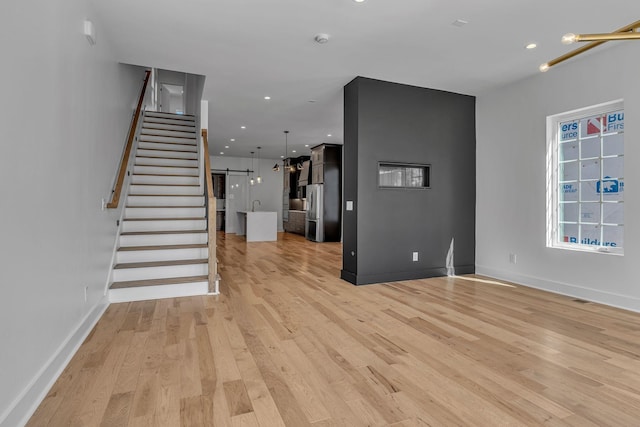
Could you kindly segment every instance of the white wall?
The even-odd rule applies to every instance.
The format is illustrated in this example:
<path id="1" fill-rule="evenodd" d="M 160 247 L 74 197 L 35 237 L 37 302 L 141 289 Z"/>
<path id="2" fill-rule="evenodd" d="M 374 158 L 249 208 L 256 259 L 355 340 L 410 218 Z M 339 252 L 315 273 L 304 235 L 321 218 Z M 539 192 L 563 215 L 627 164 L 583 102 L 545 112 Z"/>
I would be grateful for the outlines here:
<path id="1" fill-rule="evenodd" d="M 117 212 L 101 210 L 101 198 L 109 195 L 129 123 L 144 75 L 142 69 L 117 64 L 114 60 L 103 26 L 87 0 L 28 0 L 17 2 L 3 2 L 0 8 L 0 49 L 4 58 L 0 73 L 3 89 L 0 99 L 0 193 L 2 198 L 0 227 L 0 427 L 21 425 L 81 339 L 106 306 L 104 292 L 116 231 Z M 91 48 L 82 32 L 84 18 L 91 18 L 96 28 L 97 44 Z M 85 285 L 88 289 L 88 299 L 85 303 Z"/>
<path id="2" fill-rule="evenodd" d="M 547 72 L 477 97 L 477 216 L 476 269 L 479 273 L 557 292 L 640 311 L 640 288 L 638 280 L 637 261 L 640 257 L 640 225 L 637 221 L 640 203 L 640 154 L 640 81 L 637 76 L 640 65 L 640 42 L 625 42 L 613 47 L 594 51 L 591 55 L 579 57 L 551 69 Z M 626 126 L 625 131 L 625 256 L 619 256 L 552 249 L 545 247 L 545 194 L 546 116 L 622 98 L 625 103 Z M 509 264 L 509 253 L 517 253 L 517 264 Z"/>
<path id="3" fill-rule="evenodd" d="M 281 159 L 260 159 L 260 170 L 262 178 L 262 184 L 256 184 L 253 186 L 249 186 L 249 204 L 248 209 L 251 209 L 251 202 L 256 199 L 260 200 L 261 204 L 255 208 L 261 211 L 273 211 L 277 212 L 278 224 L 278 231 L 283 231 L 282 214 L 283 180 L 282 169 L 278 172 L 272 170 L 274 163 L 281 163 Z M 232 157 L 222 156 L 211 156 L 211 169 L 233 169 L 242 170 L 251 169 L 251 158 Z M 254 158 L 254 177 L 257 177 L 258 167 L 258 160 Z"/>
<path id="4" fill-rule="evenodd" d="M 185 82 L 185 114 L 194 115 L 199 115 L 200 113 L 201 103 L 206 77 L 201 75 L 190 74 L 186 74 Z"/>

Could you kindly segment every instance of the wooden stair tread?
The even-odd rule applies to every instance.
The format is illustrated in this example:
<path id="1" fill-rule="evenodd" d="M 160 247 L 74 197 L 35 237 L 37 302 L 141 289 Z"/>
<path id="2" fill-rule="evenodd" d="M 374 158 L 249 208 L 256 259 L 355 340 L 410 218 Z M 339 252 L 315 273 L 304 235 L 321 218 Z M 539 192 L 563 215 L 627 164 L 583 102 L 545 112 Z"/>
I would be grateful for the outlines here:
<path id="1" fill-rule="evenodd" d="M 181 116 L 177 115 L 169 116 L 165 116 L 151 115 L 145 114 L 145 116 L 144 121 L 159 120 L 172 120 L 177 122 L 186 123 L 194 123 L 195 125 L 195 120 L 194 116 Z"/>
<path id="2" fill-rule="evenodd" d="M 207 281 L 209 276 L 204 276 L 189 276 L 173 278 L 139 280 L 129 281 L 113 282 L 110 287 L 110 289 L 122 289 L 138 287 L 155 286 L 177 284 L 184 284 L 189 283 Z"/>
<path id="3" fill-rule="evenodd" d="M 191 131 L 195 132 L 195 125 L 184 124 L 180 123 L 166 123 L 148 122 L 141 127 L 144 129 L 150 130 L 165 131 L 179 131 L 177 132 Z M 156 127 L 154 126 L 148 126 L 150 125 L 157 125 L 176 126 L 186 128 L 190 128 L 189 130 L 169 129 Z"/>
<path id="4" fill-rule="evenodd" d="M 155 128 L 147 126 L 148 125 L 157 125 L 178 126 L 188 128 L 194 128 L 195 130 L 195 123 L 189 123 L 189 121 L 185 121 L 169 123 L 159 122 L 149 120 L 145 120 L 144 124 L 143 125 L 143 129 L 145 128 L 163 130 L 169 130 L 167 129 L 159 128 Z"/>
<path id="5" fill-rule="evenodd" d="M 129 194 L 129 196 L 140 197 L 204 197 L 204 195 L 202 194 L 192 194 L 194 195 L 187 194 L 183 195 L 179 194 Z M 128 206 L 131 207 L 136 207 L 134 206 Z"/>
<path id="6" fill-rule="evenodd" d="M 144 205 L 137 205 L 135 206 L 125 206 L 125 208 L 130 209 L 135 209 L 139 208 L 144 209 L 179 209 L 184 208 L 188 209 L 199 208 L 205 208 L 205 206 L 203 205 L 184 205 L 174 206 L 160 205 L 156 206 Z M 193 196 L 196 197 L 203 197 L 201 196 Z"/>
<path id="7" fill-rule="evenodd" d="M 146 183 L 142 183 L 136 184 L 132 183 L 131 185 L 140 186 L 166 186 L 185 187 L 198 187 L 201 185 L 197 184 L 160 184 Z"/>
<path id="8" fill-rule="evenodd" d="M 138 150 L 153 151 L 165 152 L 182 153 L 196 153 L 197 155 L 197 151 L 187 151 L 175 150 L 156 148 L 149 148 L 139 147 Z"/>
<path id="9" fill-rule="evenodd" d="M 120 236 L 139 236 L 146 235 L 144 236 L 153 235 L 159 235 L 182 234 L 206 234 L 207 230 L 204 229 L 200 230 L 182 230 L 160 231 L 151 231 L 129 232 L 124 232 L 120 233 Z"/>
<path id="10" fill-rule="evenodd" d="M 142 134 L 149 134 L 146 132 L 153 132 L 154 136 L 156 132 L 178 132 L 188 134 L 194 134 L 195 138 L 196 131 L 195 126 L 189 126 L 187 130 L 187 126 L 184 126 L 180 129 L 154 128 L 146 126 L 143 126 L 142 130 Z M 168 126 L 173 126 L 173 124 L 167 123 Z"/>
<path id="11" fill-rule="evenodd" d="M 148 136 L 154 137 L 173 138 L 179 139 L 196 140 L 196 137 L 187 136 L 167 135 L 160 135 L 154 134 L 140 133 L 141 137 Z"/>
<path id="12" fill-rule="evenodd" d="M 185 260 L 158 261 L 145 262 L 123 263 L 115 264 L 114 269 L 117 270 L 131 268 L 142 268 L 155 267 L 172 266 L 187 265 L 206 264 L 208 261 L 208 259 L 189 259 Z"/>
<path id="13" fill-rule="evenodd" d="M 162 174 L 142 173 L 134 173 L 133 176 L 149 176 L 170 177 L 199 177 L 198 175 L 194 175 L 176 174 Z M 131 184 L 134 185 L 141 185 L 139 184 Z M 158 184 L 161 185 L 166 185 L 164 184 Z"/>
<path id="14" fill-rule="evenodd" d="M 147 167 L 156 167 L 175 168 L 198 169 L 199 167 L 197 166 L 189 166 L 169 165 L 165 165 L 159 164 L 161 165 L 145 164 L 136 164 L 133 166 L 140 167 L 142 166 Z"/>
<path id="15" fill-rule="evenodd" d="M 146 117 L 158 117 L 163 118 L 169 116 L 170 116 L 189 118 L 193 119 L 195 116 L 191 114 L 179 114 L 167 112 L 157 111 L 146 111 L 145 114 Z"/>
<path id="16" fill-rule="evenodd" d="M 190 146 L 197 147 L 197 145 L 196 143 L 176 142 L 158 141 L 154 141 L 150 140 L 151 141 L 145 141 L 140 138 L 140 141 L 143 142 L 161 144 L 170 144 L 175 145 Z"/>
<path id="17" fill-rule="evenodd" d="M 161 250 L 184 249 L 204 249 L 209 246 L 205 243 L 201 244 L 187 244 L 165 245 L 139 246 L 123 246 L 118 248 L 118 251 L 124 251 L 122 252 L 131 251 L 140 251 Z"/>
<path id="18" fill-rule="evenodd" d="M 203 217 L 186 217 L 182 218 L 178 217 L 179 218 L 125 218 L 122 220 L 127 221 L 172 221 L 193 220 L 203 220 L 207 218 Z"/>
<path id="19" fill-rule="evenodd" d="M 136 155 L 136 158 L 147 159 L 160 159 L 179 160 L 198 161 L 198 159 L 194 159 L 177 157 L 154 156 L 152 156 Z"/>

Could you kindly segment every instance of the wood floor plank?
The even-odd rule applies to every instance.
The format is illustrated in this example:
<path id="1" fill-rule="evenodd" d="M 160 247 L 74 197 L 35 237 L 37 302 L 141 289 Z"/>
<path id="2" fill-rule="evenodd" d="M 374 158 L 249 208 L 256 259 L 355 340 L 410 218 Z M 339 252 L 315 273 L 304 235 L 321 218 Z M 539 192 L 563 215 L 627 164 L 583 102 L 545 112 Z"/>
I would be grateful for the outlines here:
<path id="1" fill-rule="evenodd" d="M 117 427 L 127 425 L 132 404 L 134 391 L 117 394 L 112 394 L 106 409 L 105 414 L 100 424 L 100 427 Z"/>
<path id="2" fill-rule="evenodd" d="M 104 363 L 100 366 L 92 382 L 91 386 L 87 389 L 81 404 L 77 408 L 71 418 L 71 424 L 80 426 L 95 425 L 99 425 L 103 418 L 111 397 L 117 378 L 119 372 L 123 364 L 127 350 L 133 338 L 133 331 L 121 331 L 115 335 L 107 355 L 104 359 Z"/>
<path id="3" fill-rule="evenodd" d="M 235 427 L 260 427 L 260 426 L 254 412 L 249 412 L 251 413 L 246 413 L 232 417 L 232 426 Z"/>
<path id="4" fill-rule="evenodd" d="M 223 383 L 223 386 L 226 398 L 230 416 L 233 417 L 251 412 L 254 412 L 244 384 L 243 380 L 236 380 Z"/>
<path id="5" fill-rule="evenodd" d="M 193 396 L 180 399 L 181 404 L 180 409 L 180 427 L 199 427 L 204 426 L 204 417 L 203 404 L 201 396 Z"/>
<path id="6" fill-rule="evenodd" d="M 341 244 L 335 243 L 315 244 L 293 234 L 280 234 L 277 242 L 247 243 L 240 237 L 219 233 L 217 254 L 222 279 L 220 295 L 114 304 L 109 307 L 28 422 L 27 426 L 227 426 L 231 427 L 366 426 L 636 426 L 640 417 L 640 314 L 581 301 L 474 275 L 436 278 L 357 287 L 340 280 Z"/>

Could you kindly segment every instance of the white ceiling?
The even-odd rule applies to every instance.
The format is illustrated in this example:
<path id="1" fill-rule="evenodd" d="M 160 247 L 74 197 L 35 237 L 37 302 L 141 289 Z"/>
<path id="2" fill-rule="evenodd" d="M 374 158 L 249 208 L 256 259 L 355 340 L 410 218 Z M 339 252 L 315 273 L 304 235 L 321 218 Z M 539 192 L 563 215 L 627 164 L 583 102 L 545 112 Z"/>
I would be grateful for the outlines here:
<path id="1" fill-rule="evenodd" d="M 568 32 L 583 33 L 608 32 L 640 19 L 640 1 L 632 0 L 370 0 L 360 3 L 346 0 L 92 0 L 105 28 L 96 29 L 112 43 L 119 62 L 206 75 L 204 98 L 209 101 L 209 136 L 213 153 L 245 157 L 258 146 L 263 146 L 262 157 L 278 158 L 284 151 L 284 129 L 289 130 L 289 149 L 303 154 L 305 144 L 314 145 L 325 142 L 342 143 L 342 87 L 358 75 L 367 77 L 473 95 L 478 95 L 493 88 L 537 74 L 539 65 L 572 49 L 559 43 L 561 36 Z M 313 41 L 317 32 L 330 34 L 329 42 L 322 45 Z M 469 21 L 463 28 L 452 25 L 457 18 Z M 530 51 L 523 47 L 531 41 L 540 47 Z"/>

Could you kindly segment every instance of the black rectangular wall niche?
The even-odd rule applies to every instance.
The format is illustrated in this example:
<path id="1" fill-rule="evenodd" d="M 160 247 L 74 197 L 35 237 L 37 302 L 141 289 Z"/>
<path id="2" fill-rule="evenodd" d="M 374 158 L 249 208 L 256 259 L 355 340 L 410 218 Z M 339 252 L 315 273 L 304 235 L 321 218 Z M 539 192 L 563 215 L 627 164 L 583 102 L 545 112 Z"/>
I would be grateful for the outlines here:
<path id="1" fill-rule="evenodd" d="M 342 279 L 358 285 L 447 275 L 446 260 L 453 238 L 455 274 L 468 274 L 475 272 L 475 97 L 358 77 L 344 87 L 344 128 L 343 260 Z M 428 165 L 429 179 L 428 188 L 387 188 L 379 186 L 379 167 L 381 163 L 415 164 Z"/>

